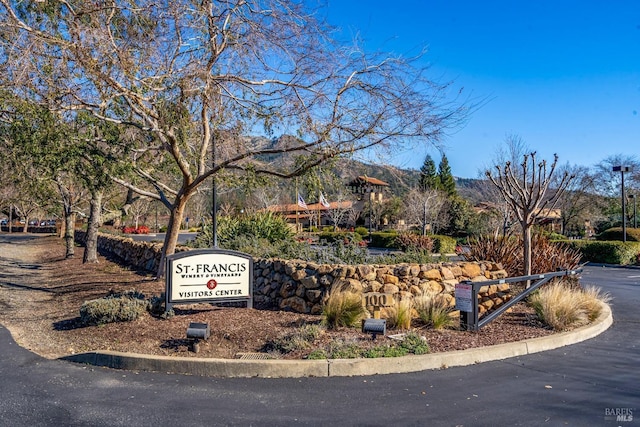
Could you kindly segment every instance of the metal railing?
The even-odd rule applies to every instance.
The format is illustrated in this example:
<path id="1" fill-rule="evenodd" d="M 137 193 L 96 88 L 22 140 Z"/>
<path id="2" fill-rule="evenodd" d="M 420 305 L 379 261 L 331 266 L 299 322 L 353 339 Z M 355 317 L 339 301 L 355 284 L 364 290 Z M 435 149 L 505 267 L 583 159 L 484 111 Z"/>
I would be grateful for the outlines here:
<path id="1" fill-rule="evenodd" d="M 566 270 L 554 272 L 486 281 L 478 282 L 464 281 L 459 284 L 465 286 L 465 301 L 458 301 L 458 292 L 456 289 L 456 307 L 463 306 L 466 310 L 460 308 L 460 320 L 461 328 L 471 331 L 476 331 L 497 318 L 512 306 L 521 301 L 534 291 L 544 284 L 549 282 L 553 278 L 565 276 L 574 276 L 582 272 L 582 268 L 573 270 Z M 512 283 L 517 283 L 520 282 L 530 282 L 530 286 L 495 310 L 486 315 L 481 319 L 479 319 L 479 309 L 478 294 L 480 289 L 485 286 Z M 467 294 L 471 289 L 470 302 Z"/>

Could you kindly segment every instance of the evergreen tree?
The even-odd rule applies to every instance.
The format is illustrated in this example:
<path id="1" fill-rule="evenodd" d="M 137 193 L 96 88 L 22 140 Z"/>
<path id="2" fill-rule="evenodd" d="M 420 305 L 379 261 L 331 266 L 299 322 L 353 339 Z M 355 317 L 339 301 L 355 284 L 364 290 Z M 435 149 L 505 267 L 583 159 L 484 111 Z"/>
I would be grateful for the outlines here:
<path id="1" fill-rule="evenodd" d="M 439 165 L 438 172 L 439 188 L 443 191 L 450 197 L 456 196 L 457 194 L 455 185 L 455 181 L 450 168 L 447 157 L 443 154 Z"/>
<path id="2" fill-rule="evenodd" d="M 474 231 L 472 229 L 477 219 L 477 215 L 475 214 L 471 205 L 468 201 L 456 195 L 451 197 L 450 197 L 447 203 L 447 214 L 448 220 L 442 231 L 445 235 L 456 237 L 465 237 L 471 235 Z"/>
<path id="3" fill-rule="evenodd" d="M 432 159 L 430 155 L 427 155 L 424 161 L 423 165 L 420 170 L 420 176 L 419 187 L 421 191 L 424 191 L 432 189 L 439 189 L 439 181 L 434 160 Z"/>

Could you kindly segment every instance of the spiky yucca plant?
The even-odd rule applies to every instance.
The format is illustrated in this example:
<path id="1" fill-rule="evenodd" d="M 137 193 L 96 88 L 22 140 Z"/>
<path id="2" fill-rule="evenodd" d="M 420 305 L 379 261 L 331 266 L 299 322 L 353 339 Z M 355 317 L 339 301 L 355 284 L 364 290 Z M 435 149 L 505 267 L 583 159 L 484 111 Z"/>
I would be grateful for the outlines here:
<path id="1" fill-rule="evenodd" d="M 515 276 L 523 274 L 523 269 L 522 239 L 510 236 L 501 236 L 499 237 L 478 237 L 471 242 L 469 252 L 462 255 L 469 261 L 490 261 L 502 264 L 503 268 L 511 275 Z M 542 273 L 555 271 L 559 269 L 574 269 L 579 266 L 581 258 L 580 250 L 574 249 L 564 243 L 550 241 L 545 235 L 537 234 L 532 237 L 532 273 Z"/>

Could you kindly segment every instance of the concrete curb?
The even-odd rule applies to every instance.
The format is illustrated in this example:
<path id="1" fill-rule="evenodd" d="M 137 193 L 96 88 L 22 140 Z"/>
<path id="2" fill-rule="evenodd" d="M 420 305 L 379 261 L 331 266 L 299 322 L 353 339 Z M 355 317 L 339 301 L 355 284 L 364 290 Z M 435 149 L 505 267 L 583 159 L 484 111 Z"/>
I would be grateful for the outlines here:
<path id="1" fill-rule="evenodd" d="M 167 372 L 202 376 L 235 378 L 242 377 L 285 378 L 353 376 L 406 373 L 468 365 L 526 355 L 557 348 L 587 340 L 596 336 L 608 329 L 614 323 L 610 306 L 602 303 L 602 313 L 593 323 L 568 332 L 516 342 L 458 351 L 392 358 L 359 359 L 299 360 L 250 360 L 228 359 L 204 359 L 180 357 L 154 356 L 104 351 L 90 352 L 62 357 L 61 360 L 125 370 Z"/>

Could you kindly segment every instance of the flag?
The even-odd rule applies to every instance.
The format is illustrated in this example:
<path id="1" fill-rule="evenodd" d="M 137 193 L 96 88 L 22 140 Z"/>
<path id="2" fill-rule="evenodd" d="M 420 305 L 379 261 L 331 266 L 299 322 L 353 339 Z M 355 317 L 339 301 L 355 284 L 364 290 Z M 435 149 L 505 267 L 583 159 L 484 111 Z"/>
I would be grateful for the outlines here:
<path id="1" fill-rule="evenodd" d="M 302 196 L 298 192 L 298 203 L 297 201 L 298 206 L 306 210 L 308 209 L 308 208 Z"/>
<path id="2" fill-rule="evenodd" d="M 320 193 L 319 203 L 326 208 L 329 208 L 330 206 L 330 204 L 326 199 L 323 194 L 324 193 Z"/>

